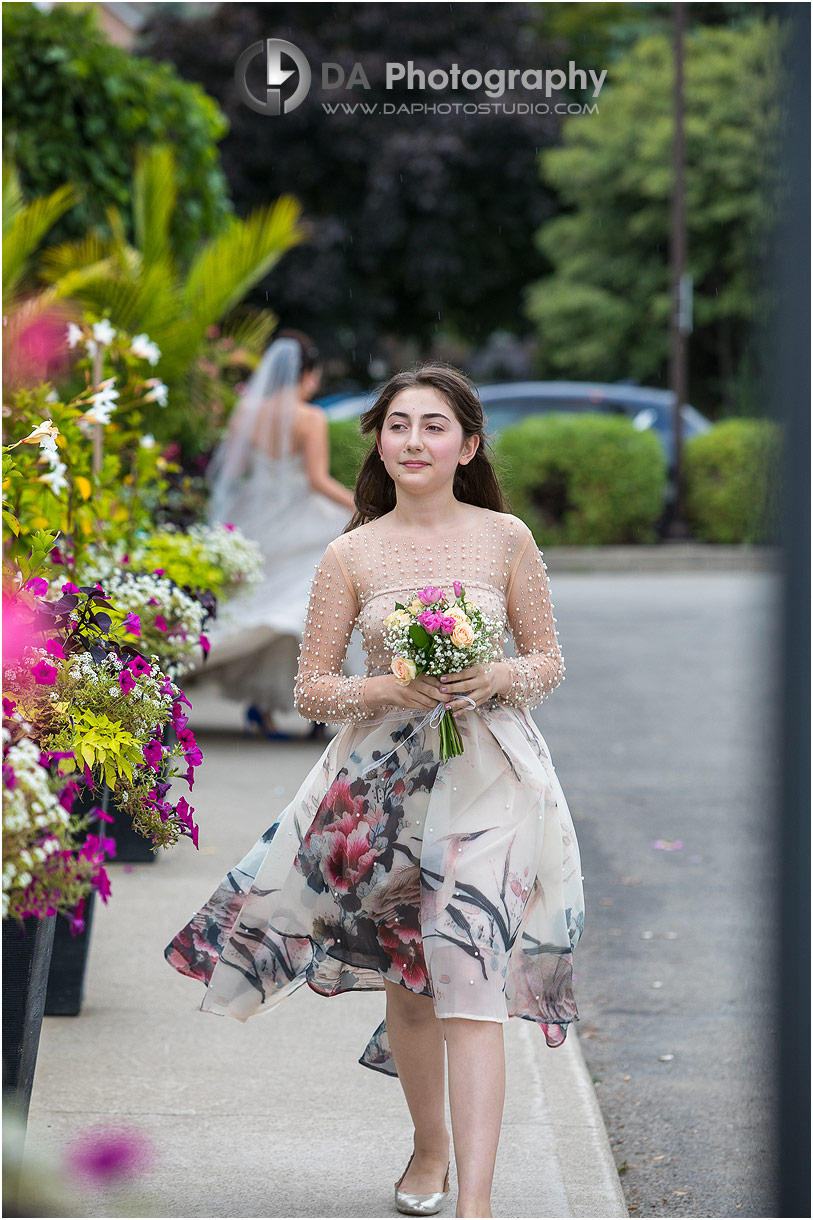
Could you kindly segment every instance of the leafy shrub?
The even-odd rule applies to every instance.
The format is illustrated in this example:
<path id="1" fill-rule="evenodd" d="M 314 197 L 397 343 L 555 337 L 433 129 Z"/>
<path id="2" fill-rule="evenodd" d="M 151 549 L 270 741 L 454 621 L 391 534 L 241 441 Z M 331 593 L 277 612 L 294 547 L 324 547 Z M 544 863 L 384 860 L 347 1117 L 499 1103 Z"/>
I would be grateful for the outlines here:
<path id="1" fill-rule="evenodd" d="M 726 543 L 766 543 L 776 538 L 781 434 L 779 426 L 772 421 L 756 419 L 730 419 L 715 424 L 710 431 L 687 442 L 685 450 L 685 506 L 686 516 L 695 536 L 707 542 Z"/>
<path id="2" fill-rule="evenodd" d="M 371 438 L 362 436 L 357 419 L 329 421 L 330 462 L 330 474 L 347 487 L 353 488 L 364 460 L 374 442 Z"/>
<path id="3" fill-rule="evenodd" d="M 656 541 L 655 524 L 663 508 L 667 464 L 661 445 L 651 432 L 638 432 L 627 418 L 593 413 L 580 416 L 550 413 L 529 417 L 501 434 L 497 441 L 502 485 L 515 513 L 529 525 L 539 546 L 561 544 L 590 545 Z"/>

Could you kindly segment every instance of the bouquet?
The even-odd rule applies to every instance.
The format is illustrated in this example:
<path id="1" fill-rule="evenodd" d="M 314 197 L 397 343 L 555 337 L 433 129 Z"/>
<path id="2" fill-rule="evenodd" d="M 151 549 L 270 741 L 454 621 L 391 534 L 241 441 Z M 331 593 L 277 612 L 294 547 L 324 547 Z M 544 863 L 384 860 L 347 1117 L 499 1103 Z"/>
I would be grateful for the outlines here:
<path id="1" fill-rule="evenodd" d="M 494 632 L 502 633 L 502 623 L 486 616 L 474 602 L 468 600 L 461 581 L 453 581 L 454 597 L 447 597 L 442 587 L 428 586 L 414 594 L 407 606 L 396 602 L 396 608 L 385 620 L 385 638 L 394 651 L 391 668 L 398 684 L 407 685 L 419 674 L 426 673 L 436 677 L 466 669 L 475 663 L 494 659 L 499 653 Z M 463 743 L 453 716 L 445 709 L 439 724 L 440 742 L 440 757 L 443 762 L 463 752 Z"/>

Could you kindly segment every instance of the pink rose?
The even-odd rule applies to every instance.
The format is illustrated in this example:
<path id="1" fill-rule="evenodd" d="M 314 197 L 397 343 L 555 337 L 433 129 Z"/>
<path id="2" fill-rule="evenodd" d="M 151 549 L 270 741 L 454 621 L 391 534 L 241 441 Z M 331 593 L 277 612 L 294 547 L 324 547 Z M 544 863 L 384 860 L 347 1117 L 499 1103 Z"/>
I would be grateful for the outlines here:
<path id="1" fill-rule="evenodd" d="M 442 588 L 432 586 L 428 586 L 419 592 L 417 596 L 424 605 L 430 605 L 443 600 L 445 595 Z"/>
<path id="2" fill-rule="evenodd" d="M 421 613 L 418 617 L 418 621 L 428 632 L 433 633 L 439 629 L 443 616 L 439 614 L 427 610 Z"/>
<path id="3" fill-rule="evenodd" d="M 449 635 L 453 633 L 457 621 L 455 617 L 447 616 L 440 616 L 440 628 L 443 634 Z"/>
<path id="4" fill-rule="evenodd" d="M 454 581 L 453 584 L 454 593 L 455 597 L 459 598 L 462 596 L 463 588 L 461 581 Z"/>

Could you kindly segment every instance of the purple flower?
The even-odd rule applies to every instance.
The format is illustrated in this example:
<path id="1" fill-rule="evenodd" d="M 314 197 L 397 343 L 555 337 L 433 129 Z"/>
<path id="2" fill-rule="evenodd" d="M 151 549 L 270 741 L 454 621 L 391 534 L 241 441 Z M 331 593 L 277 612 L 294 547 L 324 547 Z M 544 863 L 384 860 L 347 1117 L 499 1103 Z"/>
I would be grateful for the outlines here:
<path id="1" fill-rule="evenodd" d="M 2 702 L 4 716 L 10 717 L 16 709 L 17 705 L 16 701 L 3 697 Z"/>
<path id="2" fill-rule="evenodd" d="M 60 549 L 55 546 L 50 552 L 49 557 L 52 565 L 64 565 L 64 561 Z"/>
<path id="3" fill-rule="evenodd" d="M 30 671 L 37 684 L 52 685 L 56 682 L 57 668 L 44 660 L 38 661 L 37 665 L 32 667 Z"/>
<path id="4" fill-rule="evenodd" d="M 204 633 L 199 636 L 199 642 L 204 654 L 208 654 L 210 650 L 210 642 Z"/>
<path id="5" fill-rule="evenodd" d="M 66 659 L 63 646 L 59 640 L 51 639 L 46 641 L 46 649 L 49 655 L 53 656 L 59 659 Z"/>
<path id="6" fill-rule="evenodd" d="M 442 619 L 441 615 L 428 610 L 417 615 L 417 620 L 428 632 L 433 633 L 438 630 Z"/>
<path id="7" fill-rule="evenodd" d="M 139 615 L 133 612 L 128 613 L 124 622 L 125 629 L 130 632 L 137 635 L 141 634 L 141 623 Z"/>
<path id="8" fill-rule="evenodd" d="M 26 583 L 25 588 L 30 589 L 35 596 L 42 597 L 48 592 L 48 581 L 42 577 L 33 577 Z"/>
<path id="9" fill-rule="evenodd" d="M 163 576 L 165 573 L 165 569 L 157 568 L 153 570 L 153 573 L 159 576 Z"/>
<path id="10" fill-rule="evenodd" d="M 449 635 L 454 631 L 457 620 L 453 617 L 445 616 L 440 616 L 440 628 L 443 634 Z"/>
<path id="11" fill-rule="evenodd" d="M 125 667 L 118 675 L 118 682 L 123 693 L 127 694 L 136 687 L 136 683 L 133 678 L 131 671 Z"/>
<path id="12" fill-rule="evenodd" d="M 83 918 L 85 903 L 84 898 L 80 898 L 70 917 L 69 929 L 72 936 L 76 936 L 85 930 L 85 922 Z"/>
<path id="13" fill-rule="evenodd" d="M 159 600 L 154 598 L 149 598 L 151 599 L 148 599 L 147 605 L 159 605 L 161 604 Z"/>
<path id="14" fill-rule="evenodd" d="M 10 763 L 3 763 L 2 770 L 2 775 L 3 783 L 7 790 L 12 791 L 16 786 L 16 775 Z"/>
<path id="15" fill-rule="evenodd" d="M 179 692 L 177 698 L 177 699 L 185 704 L 191 708 L 191 704 L 182 692 Z"/>
<path id="16" fill-rule="evenodd" d="M 462 596 L 463 588 L 461 581 L 454 581 L 453 584 L 454 594 L 456 598 L 460 598 Z"/>
<path id="17" fill-rule="evenodd" d="M 108 874 L 104 868 L 100 867 L 98 871 L 92 879 L 92 883 L 96 891 L 101 897 L 103 902 L 107 902 L 112 893 Z M 114 851 L 109 854 L 113 855 L 115 850 L 114 840 L 109 839 L 104 841 L 113 844 Z"/>
<path id="18" fill-rule="evenodd" d="M 98 806 L 95 806 L 91 811 L 91 815 L 96 817 L 100 820 L 111 824 L 115 822 L 115 818 L 106 812 L 105 810 Z"/>
<path id="19" fill-rule="evenodd" d="M 71 581 L 67 581 L 62 584 L 61 590 L 63 594 L 70 594 L 79 595 L 80 591 L 77 585 Z"/>
<path id="20" fill-rule="evenodd" d="M 167 625 L 166 621 L 163 616 L 159 614 L 155 618 L 155 627 L 159 630 L 163 632 L 167 632 Z"/>
<path id="21" fill-rule="evenodd" d="M 58 799 L 61 806 L 70 814 L 73 803 L 80 790 L 80 785 L 75 781 L 69 781 L 64 788 L 60 791 Z"/>
<path id="22" fill-rule="evenodd" d="M 445 594 L 442 588 L 433 586 L 427 586 L 417 594 L 418 598 L 424 605 L 431 605 L 444 599 Z"/>
<path id="23" fill-rule="evenodd" d="M 135 656 L 127 663 L 127 667 L 135 677 L 140 677 L 151 672 L 151 666 L 142 656 Z"/>
<path id="24" fill-rule="evenodd" d="M 163 747 L 162 742 L 158 739 L 153 739 L 147 745 L 143 747 L 143 754 L 146 764 L 158 772 L 160 767 L 160 763 L 163 757 Z"/>
<path id="25" fill-rule="evenodd" d="M 229 531 L 234 531 L 235 527 L 236 526 L 232 523 L 224 523 L 224 524 L 223 528 Z"/>

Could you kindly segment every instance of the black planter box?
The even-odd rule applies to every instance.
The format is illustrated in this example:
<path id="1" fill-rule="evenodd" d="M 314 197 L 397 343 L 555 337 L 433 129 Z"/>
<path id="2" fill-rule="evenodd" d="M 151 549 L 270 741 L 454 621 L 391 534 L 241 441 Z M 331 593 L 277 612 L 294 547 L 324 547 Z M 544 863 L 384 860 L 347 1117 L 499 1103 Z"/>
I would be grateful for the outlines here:
<path id="1" fill-rule="evenodd" d="M 116 855 L 111 863 L 154 862 L 156 857 L 151 841 L 133 829 L 131 820 L 127 815 L 115 813 L 115 823 L 106 825 L 105 833 L 116 842 Z"/>
<path id="2" fill-rule="evenodd" d="M 68 918 L 62 917 L 57 918 L 48 979 L 44 1013 L 49 1016 L 77 1016 L 81 1010 L 84 993 L 85 974 L 96 898 L 96 894 L 93 890 L 85 899 L 84 912 L 85 929 L 76 936 L 71 935 Z"/>
<path id="3" fill-rule="evenodd" d="M 2 952 L 3 986 L 2 1008 L 3 1094 L 10 1096 L 27 1118 L 35 1069 L 45 1002 L 49 967 L 57 916 L 40 919 L 27 918 L 22 929 L 15 919 L 5 919 L 2 923 Z"/>

